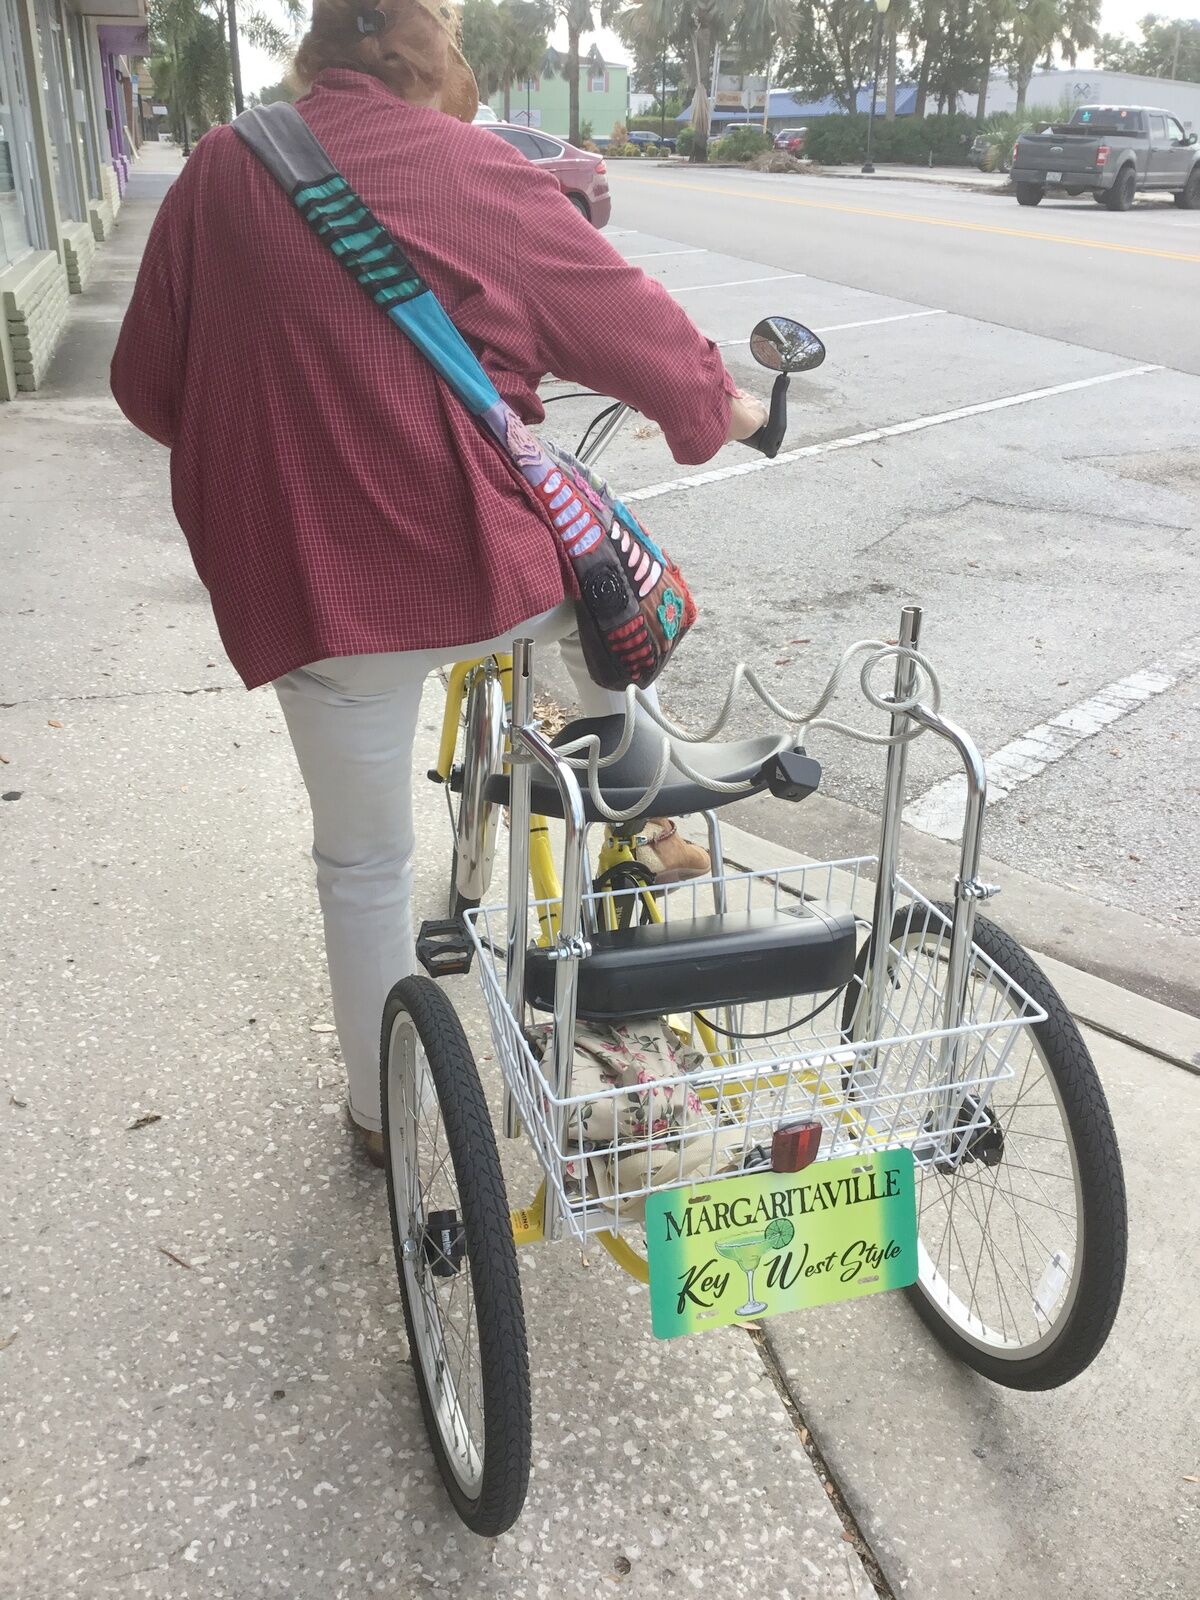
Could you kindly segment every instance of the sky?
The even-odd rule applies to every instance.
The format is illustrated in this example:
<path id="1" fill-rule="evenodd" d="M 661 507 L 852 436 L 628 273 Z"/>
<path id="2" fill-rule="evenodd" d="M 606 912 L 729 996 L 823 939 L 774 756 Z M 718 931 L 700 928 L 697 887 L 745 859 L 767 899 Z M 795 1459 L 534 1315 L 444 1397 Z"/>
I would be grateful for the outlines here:
<path id="1" fill-rule="evenodd" d="M 1101 25 L 1102 32 L 1138 36 L 1138 20 L 1149 12 L 1165 17 L 1187 17 L 1195 14 L 1196 0 L 1165 0 L 1164 4 L 1152 0 L 1104 0 Z M 243 41 L 241 51 L 244 89 L 248 93 L 280 81 L 285 65 Z M 628 59 L 624 46 L 614 33 L 599 29 L 594 39 L 608 60 L 620 63 Z M 274 0 L 261 0 L 261 9 L 285 25 L 283 10 Z M 558 47 L 566 49 L 565 29 L 551 41 Z M 1088 65 L 1087 57 L 1081 57 L 1081 65 Z"/>

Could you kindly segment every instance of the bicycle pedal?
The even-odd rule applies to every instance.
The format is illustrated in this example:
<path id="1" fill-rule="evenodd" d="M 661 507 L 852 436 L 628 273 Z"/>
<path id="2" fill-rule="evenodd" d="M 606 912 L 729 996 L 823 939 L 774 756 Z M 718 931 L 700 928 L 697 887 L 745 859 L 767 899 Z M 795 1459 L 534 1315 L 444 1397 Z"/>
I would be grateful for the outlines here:
<path id="1" fill-rule="evenodd" d="M 416 942 L 417 959 L 426 972 L 435 979 L 469 973 L 473 958 L 474 948 L 463 922 L 457 918 L 426 921 L 421 925 Z"/>

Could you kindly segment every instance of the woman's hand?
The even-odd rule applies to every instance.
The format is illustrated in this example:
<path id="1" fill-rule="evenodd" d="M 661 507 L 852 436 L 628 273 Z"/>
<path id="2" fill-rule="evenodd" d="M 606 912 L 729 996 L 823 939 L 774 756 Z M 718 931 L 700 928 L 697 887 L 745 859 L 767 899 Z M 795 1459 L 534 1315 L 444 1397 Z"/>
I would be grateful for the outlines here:
<path id="1" fill-rule="evenodd" d="M 749 438 L 765 425 L 768 419 L 767 407 L 755 397 L 738 390 L 732 395 L 728 440 L 732 442 L 741 442 Z"/>

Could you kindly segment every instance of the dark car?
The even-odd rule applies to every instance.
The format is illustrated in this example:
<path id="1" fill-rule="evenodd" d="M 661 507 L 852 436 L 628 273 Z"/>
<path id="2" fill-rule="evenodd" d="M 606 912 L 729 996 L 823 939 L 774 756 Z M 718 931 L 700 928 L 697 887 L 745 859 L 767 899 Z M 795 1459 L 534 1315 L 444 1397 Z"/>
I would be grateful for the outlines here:
<path id="1" fill-rule="evenodd" d="M 650 131 L 635 131 L 629 135 L 629 142 L 640 147 L 644 150 L 651 149 L 673 152 L 675 148 L 675 140 Z"/>
<path id="2" fill-rule="evenodd" d="M 797 157 L 803 153 L 807 132 L 807 127 L 782 129 L 774 138 L 774 148 Z"/>
<path id="3" fill-rule="evenodd" d="M 485 125 L 488 132 L 503 139 L 535 164 L 543 166 L 556 178 L 561 189 L 577 210 L 599 229 L 608 223 L 611 213 L 611 203 L 605 162 L 602 157 L 577 149 L 565 141 L 535 129 L 498 123 Z"/>

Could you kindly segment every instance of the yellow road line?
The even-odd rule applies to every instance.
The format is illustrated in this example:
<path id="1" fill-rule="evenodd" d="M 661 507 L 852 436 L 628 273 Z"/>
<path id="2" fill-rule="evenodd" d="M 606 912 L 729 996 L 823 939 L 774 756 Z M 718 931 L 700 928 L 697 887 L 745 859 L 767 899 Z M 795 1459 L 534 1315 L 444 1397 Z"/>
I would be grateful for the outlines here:
<path id="1" fill-rule="evenodd" d="M 795 206 L 914 223 L 928 226 L 1018 238 L 1027 241 L 1059 244 L 1085 249 L 1115 252 L 1189 263 L 1200 263 L 1200 255 L 1170 251 L 1123 243 L 1084 239 L 988 224 L 934 218 L 910 213 L 788 196 L 753 193 L 710 184 L 621 175 L 625 181 L 646 186 L 668 187 L 693 192 L 701 192 L 772 204 Z"/>

